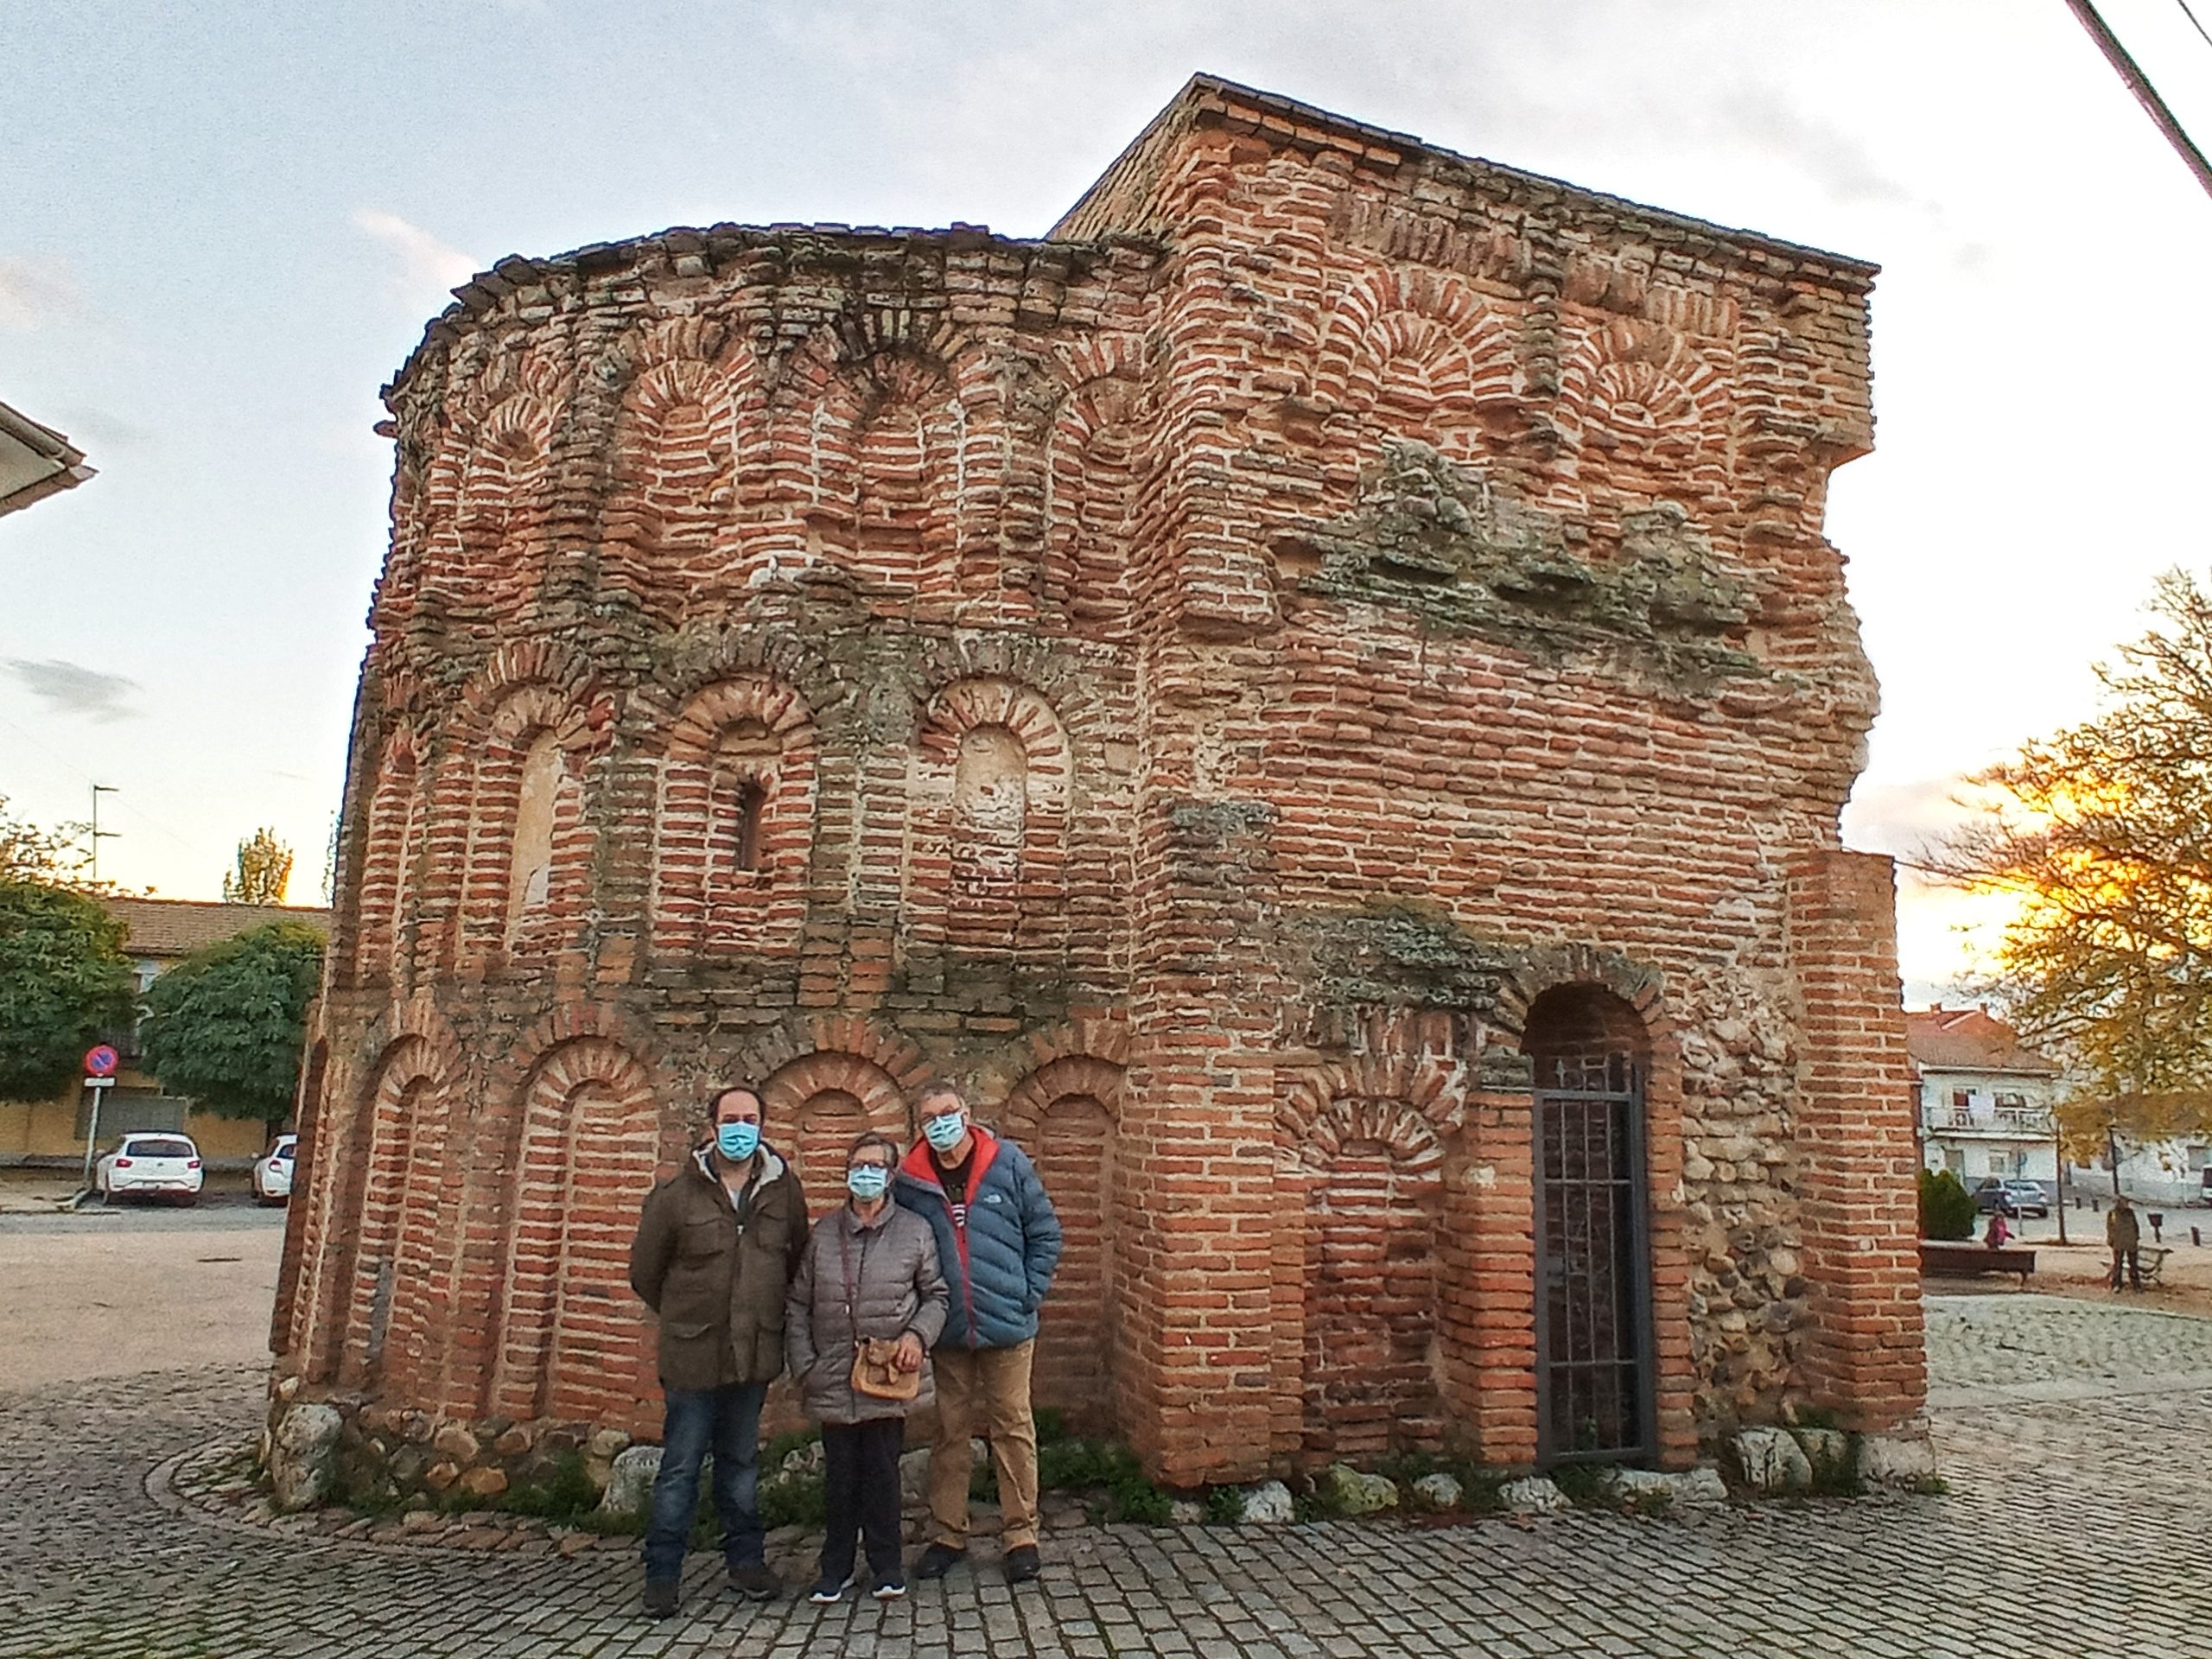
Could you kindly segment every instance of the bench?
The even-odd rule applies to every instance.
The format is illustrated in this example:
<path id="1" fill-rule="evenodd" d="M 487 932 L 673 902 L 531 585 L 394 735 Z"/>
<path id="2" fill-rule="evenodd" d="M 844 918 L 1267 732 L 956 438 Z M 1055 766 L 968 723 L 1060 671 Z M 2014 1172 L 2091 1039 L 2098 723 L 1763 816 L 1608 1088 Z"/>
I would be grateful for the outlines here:
<path id="1" fill-rule="evenodd" d="M 2162 1284 L 2163 1272 L 2168 1258 L 2175 1253 L 2171 1248 L 2158 1247 L 2141 1247 L 2136 1253 L 2141 1286 L 2147 1287 Z M 2121 1272 L 2125 1282 L 2126 1268 L 2123 1262 Z M 2107 1283 L 2112 1282 L 2108 1274 Z"/>
<path id="2" fill-rule="evenodd" d="M 1978 1243 L 1922 1240 L 1919 1246 L 1922 1270 L 1924 1276 L 1972 1276 L 1993 1273 L 2018 1274 L 2023 1289 L 2036 1267 L 2037 1254 L 2034 1249 L 2010 1246 L 1993 1249 Z"/>

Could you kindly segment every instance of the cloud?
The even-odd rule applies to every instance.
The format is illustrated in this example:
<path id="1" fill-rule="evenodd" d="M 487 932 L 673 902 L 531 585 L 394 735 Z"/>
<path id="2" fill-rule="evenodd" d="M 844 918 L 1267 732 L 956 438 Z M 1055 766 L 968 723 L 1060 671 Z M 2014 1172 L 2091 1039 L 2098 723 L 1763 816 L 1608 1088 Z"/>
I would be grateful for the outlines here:
<path id="1" fill-rule="evenodd" d="M 402 264 L 393 281 L 394 289 L 409 299 L 417 299 L 425 287 L 449 289 L 464 283 L 483 268 L 481 262 L 445 244 L 432 233 L 393 213 L 364 207 L 352 215 L 354 225 L 397 253 Z"/>
<path id="2" fill-rule="evenodd" d="M 1723 99 L 1719 105 L 1727 125 L 1771 153 L 1793 163 L 1840 203 L 1920 207 L 1923 201 L 1904 183 L 1885 172 L 1857 137 L 1808 114 L 1770 89 L 1744 86 Z"/>
<path id="3" fill-rule="evenodd" d="M 1842 812 L 1841 830 L 1845 844 L 1859 850 L 1885 853 L 1908 861 L 1944 840 L 1961 826 L 1980 817 L 2006 797 L 1974 783 L 1967 774 L 1955 772 L 1893 784 L 1871 784 L 1862 780 Z"/>
<path id="4" fill-rule="evenodd" d="M 81 310 L 83 297 L 64 267 L 57 261 L 18 255 L 0 257 L 0 327 L 25 332 Z"/>
<path id="5" fill-rule="evenodd" d="M 102 672 L 61 660 L 31 661 L 10 658 L 8 667 L 33 694 L 60 712 L 105 723 L 137 715 L 130 701 L 140 687 L 127 677 Z"/>

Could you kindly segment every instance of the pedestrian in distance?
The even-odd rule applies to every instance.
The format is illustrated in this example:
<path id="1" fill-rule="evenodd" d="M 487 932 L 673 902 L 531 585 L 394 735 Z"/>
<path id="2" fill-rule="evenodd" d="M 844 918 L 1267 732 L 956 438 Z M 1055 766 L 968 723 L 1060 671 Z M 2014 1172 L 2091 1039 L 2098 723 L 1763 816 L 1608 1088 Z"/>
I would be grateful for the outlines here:
<path id="1" fill-rule="evenodd" d="M 2009 1241 L 2012 1236 L 2012 1228 L 2001 1211 L 1993 1211 L 1985 1231 L 1983 1243 L 1988 1249 L 2001 1249 Z"/>
<path id="2" fill-rule="evenodd" d="M 786 1317 L 788 1362 L 807 1413 L 822 1425 L 826 1516 L 818 1580 L 810 1599 L 825 1605 L 840 1601 L 854 1573 L 857 1543 L 864 1540 L 872 1594 L 880 1601 L 906 1594 L 902 1554 L 900 1468 L 906 1414 L 931 1401 L 929 1350 L 945 1325 L 949 1297 L 932 1232 L 925 1220 L 897 1205 L 889 1190 L 900 1148 L 887 1137 L 869 1132 L 857 1138 L 848 1153 L 845 1180 L 849 1199 L 817 1224 L 791 1287 Z"/>
<path id="3" fill-rule="evenodd" d="M 2139 1292 L 2143 1288 L 2139 1258 L 2140 1224 L 2128 1199 L 2116 1192 L 2112 1211 L 2107 1215 L 2106 1224 L 2107 1243 L 2111 1253 L 2111 1262 L 2107 1286 L 2116 1291 L 2123 1287 L 2123 1272 L 2129 1287 Z"/>
<path id="4" fill-rule="evenodd" d="M 900 1165 L 895 1188 L 900 1203 L 929 1220 L 951 1292 L 946 1327 L 933 1352 L 939 1422 L 929 1463 L 930 1541 L 916 1564 L 918 1577 L 940 1579 L 968 1551 L 971 1435 L 986 1433 L 998 1483 L 1005 1577 L 1016 1584 L 1038 1577 L 1039 1475 L 1030 1377 L 1039 1315 L 1062 1249 L 1062 1232 L 1057 1216 L 1032 1162 L 1018 1146 L 976 1125 L 960 1090 L 942 1083 L 926 1089 L 917 1103 L 923 1134 Z"/>
<path id="5" fill-rule="evenodd" d="M 702 1465 L 711 1455 L 713 1501 L 721 1520 L 729 1586 L 741 1595 L 765 1601 L 781 1587 L 764 1558 L 764 1534 L 758 1506 L 759 1421 L 766 1390 L 783 1368 L 787 1292 L 809 1236 L 804 1199 L 796 1172 L 762 1137 L 763 1103 L 756 1090 L 741 1084 L 717 1090 L 709 1100 L 709 1135 L 645 1202 L 631 1256 L 631 1286 L 658 1318 L 658 1373 L 665 1400 L 662 1461 L 653 1486 L 644 1545 L 645 1614 L 663 1618 L 677 1612 L 682 1570 L 697 1505 Z"/>

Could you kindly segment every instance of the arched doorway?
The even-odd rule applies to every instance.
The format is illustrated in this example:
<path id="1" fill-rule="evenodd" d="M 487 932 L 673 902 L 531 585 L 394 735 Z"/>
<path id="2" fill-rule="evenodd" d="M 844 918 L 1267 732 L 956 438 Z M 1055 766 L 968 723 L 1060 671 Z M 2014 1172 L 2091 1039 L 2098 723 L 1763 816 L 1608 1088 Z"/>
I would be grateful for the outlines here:
<path id="1" fill-rule="evenodd" d="M 1531 1005 L 1522 1046 L 1534 1065 L 1533 1129 L 1538 1453 L 1542 1464 L 1647 1461 L 1656 1454 L 1649 1232 L 1644 1098 L 1648 1046 L 1643 1022 L 1630 1005 L 1600 986 L 1577 984 L 1547 989 Z"/>

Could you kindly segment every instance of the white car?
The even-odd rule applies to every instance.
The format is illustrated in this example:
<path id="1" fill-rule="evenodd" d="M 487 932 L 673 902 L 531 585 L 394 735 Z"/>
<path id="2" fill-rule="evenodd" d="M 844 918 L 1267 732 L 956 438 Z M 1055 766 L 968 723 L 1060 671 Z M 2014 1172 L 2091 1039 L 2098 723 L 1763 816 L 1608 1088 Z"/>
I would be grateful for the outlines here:
<path id="1" fill-rule="evenodd" d="M 185 1205 L 195 1204 L 203 1186 L 204 1173 L 199 1150 L 190 1138 L 175 1133 L 140 1133 L 124 1135 L 115 1149 L 96 1165 L 95 1185 L 105 1202 L 126 1196 L 161 1196 Z"/>
<path id="2" fill-rule="evenodd" d="M 277 1137 L 268 1153 L 252 1166 L 252 1189 L 257 1200 L 265 1204 L 286 1203 L 291 1192 L 296 1164 L 296 1135 L 287 1134 Z"/>

